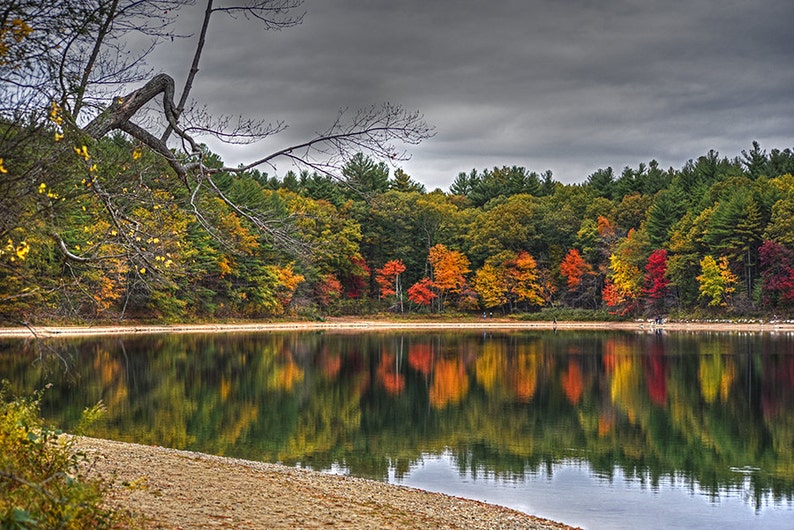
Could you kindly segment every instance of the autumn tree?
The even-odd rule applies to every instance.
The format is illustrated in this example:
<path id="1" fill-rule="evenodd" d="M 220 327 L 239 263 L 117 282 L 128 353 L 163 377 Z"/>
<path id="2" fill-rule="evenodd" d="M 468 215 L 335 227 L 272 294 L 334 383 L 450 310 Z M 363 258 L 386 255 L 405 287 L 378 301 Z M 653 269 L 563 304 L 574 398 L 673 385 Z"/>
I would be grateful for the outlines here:
<path id="1" fill-rule="evenodd" d="M 414 303 L 422 307 L 428 307 L 432 302 L 438 296 L 433 288 L 433 281 L 429 278 L 424 278 L 411 286 L 407 292 L 409 300 Z"/>
<path id="2" fill-rule="evenodd" d="M 793 251 L 777 242 L 766 240 L 759 250 L 761 274 L 762 284 L 761 282 L 762 301 L 764 305 L 775 309 L 788 306 L 794 302 L 794 251 Z"/>
<path id="3" fill-rule="evenodd" d="M 390 296 L 394 296 L 401 313 L 404 309 L 403 304 L 403 296 L 401 278 L 401 274 L 407 269 L 401 260 L 390 260 L 381 268 L 376 270 L 375 280 L 378 284 L 380 288 L 380 297 L 383 298 Z"/>
<path id="4" fill-rule="evenodd" d="M 531 306 L 542 306 L 545 301 L 542 295 L 543 289 L 540 283 L 539 271 L 535 259 L 527 251 L 520 251 L 513 258 L 506 260 L 503 264 L 508 296 L 512 310 L 521 303 Z"/>
<path id="5" fill-rule="evenodd" d="M 644 292 L 649 304 L 649 309 L 653 311 L 663 311 L 665 300 L 668 294 L 668 287 L 669 281 L 666 276 L 667 264 L 667 251 L 663 249 L 658 249 L 653 252 L 649 256 L 645 267 Z"/>
<path id="6" fill-rule="evenodd" d="M 610 256 L 610 267 L 608 276 L 602 295 L 606 304 L 616 312 L 620 314 L 627 314 L 637 310 L 643 287 L 643 274 L 642 269 L 648 256 L 648 236 L 642 231 L 630 231 L 626 238 L 619 242 Z"/>
<path id="7" fill-rule="evenodd" d="M 764 233 L 764 239 L 776 241 L 790 248 L 794 247 L 794 176 L 788 173 L 773 179 L 770 183 L 777 189 L 778 196 L 772 206 L 771 217 Z"/>
<path id="8" fill-rule="evenodd" d="M 574 248 L 569 250 L 559 267 L 561 276 L 566 279 L 567 293 L 564 299 L 575 306 L 581 305 L 588 301 L 591 303 L 597 303 L 597 277 L 591 265 L 584 260 L 578 250 Z"/>
<path id="9" fill-rule="evenodd" d="M 498 267 L 490 263 L 486 263 L 485 265 L 476 271 L 473 281 L 473 287 L 479 298 L 481 305 L 486 309 L 502 307 L 508 301 L 507 296 L 508 288 L 506 279 Z"/>
<path id="10" fill-rule="evenodd" d="M 461 252 L 447 249 L 443 244 L 437 244 L 429 250 L 428 261 L 432 270 L 432 284 L 438 293 L 438 310 L 442 311 L 449 295 L 461 293 L 466 284 L 465 275 L 470 272 L 468 258 Z"/>
<path id="11" fill-rule="evenodd" d="M 708 306 L 713 307 L 719 306 L 723 307 L 727 307 L 731 300 L 731 293 L 734 292 L 737 279 L 736 275 L 731 272 L 728 261 L 726 257 L 722 257 L 717 260 L 712 255 L 707 255 L 701 260 L 700 264 L 702 273 L 696 278 L 700 284 L 700 289 L 701 297 L 707 300 Z"/>

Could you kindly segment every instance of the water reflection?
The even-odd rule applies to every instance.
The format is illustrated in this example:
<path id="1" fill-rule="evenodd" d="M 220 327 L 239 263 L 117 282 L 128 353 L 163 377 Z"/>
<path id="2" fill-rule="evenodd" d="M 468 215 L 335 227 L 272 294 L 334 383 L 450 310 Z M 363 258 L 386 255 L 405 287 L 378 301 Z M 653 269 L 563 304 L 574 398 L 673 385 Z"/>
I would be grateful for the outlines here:
<path id="1" fill-rule="evenodd" d="M 748 504 L 757 507 L 773 502 L 790 506 L 794 497 L 794 341 L 790 336 L 653 334 L 563 332 L 471 333 L 347 333 L 319 332 L 236 335 L 188 335 L 91 338 L 46 342 L 5 341 L 0 344 L 0 376 L 10 380 L 17 390 L 30 390 L 54 382 L 45 400 L 45 413 L 66 430 L 75 425 L 82 409 L 102 399 L 109 412 L 92 434 L 101 437 L 323 469 L 345 469 L 353 475 L 402 481 L 428 455 L 447 455 L 460 476 L 517 483 L 538 474 L 552 475 L 556 464 L 573 461 L 585 463 L 591 476 L 609 482 L 619 477 L 655 490 L 670 483 L 698 489 L 714 500 L 729 491 L 740 491 Z"/>

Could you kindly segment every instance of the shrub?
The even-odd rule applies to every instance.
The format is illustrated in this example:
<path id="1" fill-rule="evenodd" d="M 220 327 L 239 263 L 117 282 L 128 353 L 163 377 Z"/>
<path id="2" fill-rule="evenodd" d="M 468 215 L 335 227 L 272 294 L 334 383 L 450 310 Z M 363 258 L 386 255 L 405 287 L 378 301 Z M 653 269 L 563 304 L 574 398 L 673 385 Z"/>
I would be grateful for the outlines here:
<path id="1" fill-rule="evenodd" d="M 103 507 L 105 487 L 99 480 L 88 479 L 80 467 L 88 458 L 75 450 L 74 440 L 46 426 L 40 415 L 40 403 L 43 390 L 30 397 L 10 397 L 6 381 L 0 387 L 0 528 L 17 529 L 62 528 L 68 529 L 89 528 L 114 528 L 121 524 L 122 516 Z M 99 406 L 85 411 L 84 418 L 97 417 Z"/>

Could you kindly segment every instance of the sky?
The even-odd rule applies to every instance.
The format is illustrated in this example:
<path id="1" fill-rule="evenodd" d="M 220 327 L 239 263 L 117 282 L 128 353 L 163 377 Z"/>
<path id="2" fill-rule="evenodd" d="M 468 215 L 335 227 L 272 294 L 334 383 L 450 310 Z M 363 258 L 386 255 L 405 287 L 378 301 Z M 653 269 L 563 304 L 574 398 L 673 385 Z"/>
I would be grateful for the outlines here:
<path id="1" fill-rule="evenodd" d="M 731 158 L 752 147 L 754 139 L 766 150 L 794 147 L 794 43 L 790 32 L 794 3 L 789 0 L 540 0 L 391 0 L 306 0 L 301 9 L 306 13 L 301 25 L 278 31 L 263 31 L 260 23 L 225 17 L 213 18 L 200 70 L 192 95 L 213 112 L 283 121 L 290 127 L 265 145 L 241 147 L 207 143 L 231 166 L 307 138 L 331 124 L 340 108 L 355 109 L 388 102 L 421 112 L 436 131 L 435 137 L 409 149 L 412 158 L 397 165 L 427 188 L 447 190 L 458 173 L 514 164 L 539 173 L 551 169 L 555 180 L 565 183 L 584 182 L 596 169 L 610 167 L 617 171 L 656 159 L 663 168 L 677 168 L 713 149 Z M 151 65 L 174 76 L 181 87 L 190 62 L 194 40 L 187 38 L 161 46 L 149 60 Z M 196 35 L 203 9 L 202 1 L 178 15 L 177 32 Z M 289 166 L 281 166 L 269 173 L 283 176 Z"/>

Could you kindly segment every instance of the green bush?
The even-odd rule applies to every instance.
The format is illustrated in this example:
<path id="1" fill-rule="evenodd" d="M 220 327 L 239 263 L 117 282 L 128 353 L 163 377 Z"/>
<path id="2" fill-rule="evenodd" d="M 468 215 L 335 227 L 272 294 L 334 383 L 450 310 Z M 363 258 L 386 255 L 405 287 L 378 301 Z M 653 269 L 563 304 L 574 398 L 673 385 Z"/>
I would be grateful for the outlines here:
<path id="1" fill-rule="evenodd" d="M 40 415 L 40 402 L 43 390 L 30 397 L 10 397 L 8 383 L 4 381 L 0 389 L 0 529 L 28 529 L 51 528 L 77 529 L 88 528 L 114 528 L 122 524 L 121 516 L 103 507 L 105 487 L 100 481 L 86 478 L 79 466 L 88 458 L 75 450 L 73 438 L 62 436 L 59 431 L 46 427 Z M 97 417 L 99 406 L 86 411 L 84 418 Z"/>

